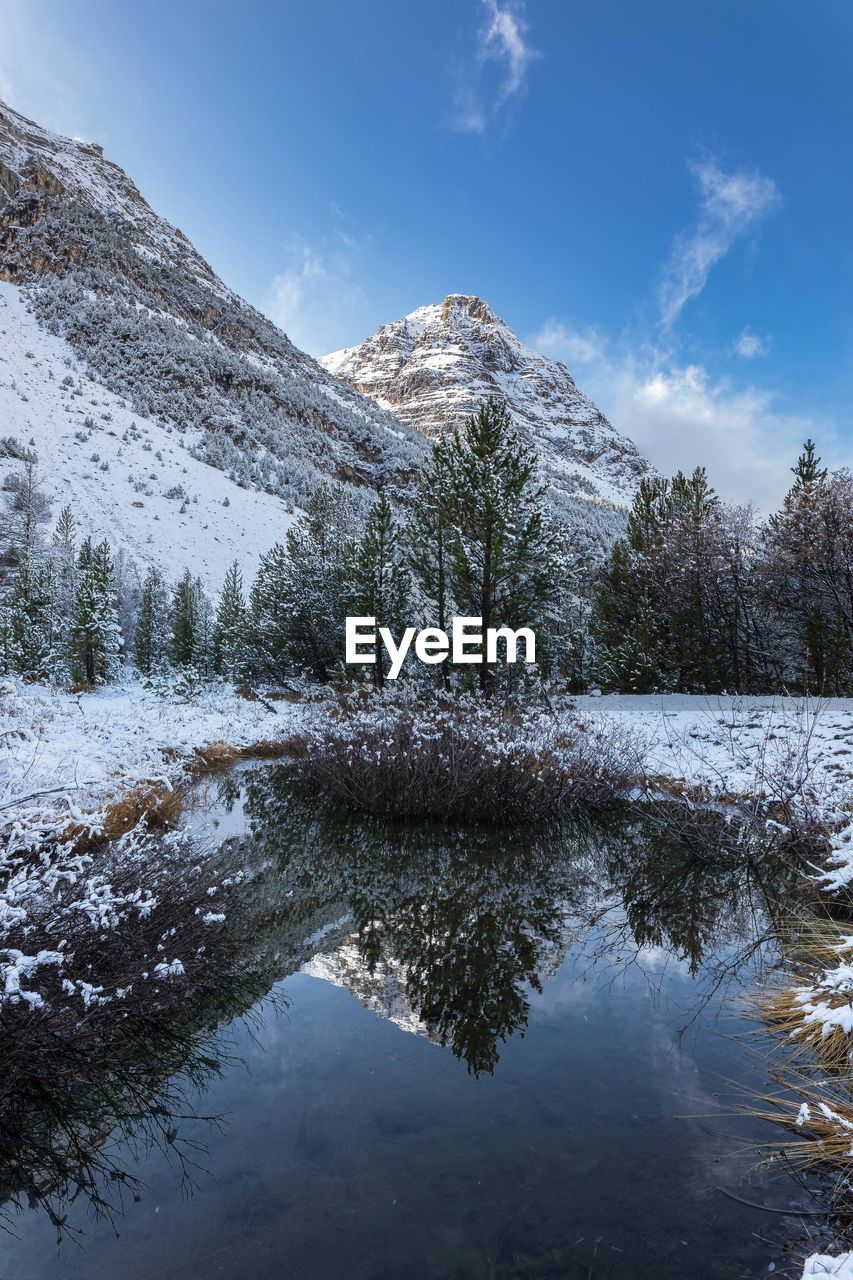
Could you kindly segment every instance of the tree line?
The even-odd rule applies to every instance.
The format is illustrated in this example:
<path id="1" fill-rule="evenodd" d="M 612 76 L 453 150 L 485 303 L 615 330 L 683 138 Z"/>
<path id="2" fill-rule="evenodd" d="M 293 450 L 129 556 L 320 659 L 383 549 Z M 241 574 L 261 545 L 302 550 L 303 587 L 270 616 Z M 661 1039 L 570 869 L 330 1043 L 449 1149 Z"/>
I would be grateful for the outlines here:
<path id="1" fill-rule="evenodd" d="M 709 485 L 704 467 L 687 476 L 644 479 L 633 503 L 625 537 L 617 542 L 593 589 L 589 621 L 589 678 L 604 687 L 627 692 L 786 692 L 843 695 L 853 691 L 853 476 L 845 469 L 830 472 L 822 466 L 810 439 L 792 470 L 794 478 L 780 510 L 761 522 L 751 508 L 724 503 Z"/>
<path id="2" fill-rule="evenodd" d="M 396 634 L 416 621 L 444 629 L 453 613 L 482 617 L 484 626 L 527 626 L 540 619 L 540 653 L 556 655 L 557 604 L 564 580 L 565 537 L 549 516 L 545 491 L 537 480 L 534 454 L 516 437 L 505 405 L 488 400 L 462 430 L 436 444 L 409 508 L 400 515 L 382 492 L 363 518 L 349 490 L 335 483 L 321 483 L 283 538 L 262 556 L 253 582 L 246 587 L 237 563 L 229 567 L 215 603 L 188 569 L 175 584 L 151 567 L 140 584 L 104 542 L 79 541 L 76 514 L 67 507 L 48 537 L 49 505 L 38 487 L 36 457 L 22 450 L 21 467 L 4 481 L 5 510 L 0 535 L 0 670 L 32 679 L 94 686 L 114 679 L 128 660 L 145 676 L 188 670 L 198 676 L 280 684 L 301 674 L 325 683 L 344 671 L 344 618 L 353 615 L 371 616 Z M 495 665 L 483 667 L 475 676 L 484 692 L 490 692 L 499 674 Z M 381 661 L 367 674 L 380 686 L 387 677 Z M 349 667 L 346 675 L 356 678 L 364 669 Z"/>
<path id="3" fill-rule="evenodd" d="M 762 523 L 750 508 L 724 504 L 709 485 L 705 471 L 642 480 L 624 531 L 604 565 L 591 570 L 580 561 L 566 530 L 552 516 L 532 451 L 516 436 L 506 405 L 489 399 L 460 429 L 436 442 L 410 505 L 396 510 L 382 492 L 363 516 L 347 488 L 321 483 L 282 539 L 261 557 L 255 579 L 246 585 L 236 562 L 229 567 L 215 602 L 188 569 L 175 583 L 152 567 L 141 581 L 123 556 L 81 534 L 74 511 L 66 506 L 49 534 L 50 506 L 39 488 L 36 457 L 9 440 L 4 444 L 20 465 L 5 479 L 0 524 L 0 672 L 82 686 L 107 683 L 130 662 L 148 679 L 171 672 L 279 685 L 301 675 L 325 683 L 341 676 L 386 681 L 381 659 L 373 668 L 344 667 L 344 619 L 367 614 L 398 636 L 410 624 L 448 629 L 453 615 L 479 617 L 487 627 L 533 627 L 537 636 L 538 673 L 575 692 L 594 687 L 625 692 L 850 692 L 853 687 L 853 475 L 822 468 L 813 443 L 807 441 L 780 511 Z M 526 677 L 523 668 L 484 664 L 474 669 L 425 668 L 412 659 L 403 675 L 448 683 L 477 681 L 483 694 Z"/>

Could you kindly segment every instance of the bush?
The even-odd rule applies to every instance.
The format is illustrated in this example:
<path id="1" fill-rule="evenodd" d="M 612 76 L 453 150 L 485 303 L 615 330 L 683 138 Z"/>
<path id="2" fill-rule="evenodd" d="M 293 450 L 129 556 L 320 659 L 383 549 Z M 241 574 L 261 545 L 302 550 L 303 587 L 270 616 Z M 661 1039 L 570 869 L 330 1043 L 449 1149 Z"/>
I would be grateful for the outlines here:
<path id="1" fill-rule="evenodd" d="M 636 744 L 622 731 L 584 726 L 546 713 L 438 693 L 422 695 L 391 692 L 341 697 L 326 724 L 296 739 L 298 765 L 308 786 L 330 793 L 353 809 L 375 816 L 407 820 L 428 819 L 501 825 L 551 820 L 582 810 L 600 808 L 626 795 L 642 766 Z"/>

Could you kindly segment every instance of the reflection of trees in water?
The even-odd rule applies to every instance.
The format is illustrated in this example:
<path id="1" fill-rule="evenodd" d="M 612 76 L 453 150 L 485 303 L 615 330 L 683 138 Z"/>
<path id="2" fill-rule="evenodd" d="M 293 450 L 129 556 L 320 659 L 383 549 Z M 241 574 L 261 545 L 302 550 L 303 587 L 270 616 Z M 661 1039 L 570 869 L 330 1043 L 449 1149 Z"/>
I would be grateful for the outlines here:
<path id="1" fill-rule="evenodd" d="M 296 971 L 319 950 L 328 955 L 354 934 L 363 978 L 389 971 L 396 974 L 406 1002 L 432 1039 L 451 1048 L 474 1075 L 495 1071 L 503 1042 L 526 1028 L 530 996 L 558 968 L 568 950 L 595 936 L 613 953 L 615 938 L 635 948 L 663 947 L 686 959 L 694 973 L 719 946 L 729 967 L 764 934 L 765 919 L 780 912 L 795 875 L 781 860 L 761 859 L 739 845 L 737 830 L 718 821 L 692 823 L 689 833 L 627 809 L 593 825 L 517 833 L 370 824 L 302 799 L 279 767 L 234 774 L 219 786 L 225 807 L 242 798 L 247 834 L 226 840 L 205 867 L 218 867 L 220 886 L 237 868 L 245 872 L 216 902 L 226 908 L 227 926 L 205 934 L 203 960 L 179 984 L 137 990 L 133 998 L 70 1014 L 67 1002 L 43 1010 L 7 1009 L 0 1030 L 0 1193 L 8 1208 L 39 1204 L 61 1225 L 70 1201 L 81 1195 L 99 1212 L 110 1212 L 134 1186 L 128 1169 L 141 1150 L 154 1143 L 175 1157 L 182 1177 L 191 1177 L 199 1153 L 186 1135 L 200 1091 L 226 1064 L 229 1046 L 216 1029 L 247 1013 L 277 980 Z M 208 879 L 188 881 L 155 911 L 142 932 L 96 938 L 98 970 L 115 987 L 170 927 L 178 930 L 169 954 L 181 954 L 180 938 L 193 939 Z"/>
<path id="2" fill-rule="evenodd" d="M 522 832 L 366 823 L 328 809 L 314 810 L 312 839 L 299 843 L 305 816 L 281 772 L 253 774 L 246 788 L 245 809 L 257 838 L 278 845 L 284 859 L 310 857 L 313 842 L 322 852 L 316 875 L 336 878 L 353 917 L 365 978 L 384 969 L 401 976 L 405 999 L 432 1039 L 453 1049 L 475 1075 L 495 1070 L 501 1043 L 527 1026 L 530 990 L 541 990 L 543 977 L 556 970 L 570 947 L 590 946 L 589 954 L 622 963 L 652 949 L 663 949 L 686 963 L 691 975 L 703 970 L 704 992 L 696 991 L 699 1004 L 763 946 L 770 921 L 778 918 L 798 876 L 792 863 L 755 846 L 754 832 L 711 812 L 687 812 L 683 807 L 623 808 L 604 820 Z M 295 803 L 298 831 L 289 833 Z"/>
<path id="3" fill-rule="evenodd" d="M 657 805 L 626 823 L 606 844 L 607 874 L 623 913 L 634 948 L 663 948 L 687 964 L 690 974 L 721 965 L 729 971 L 740 964 L 765 940 L 769 925 L 781 918 L 801 876 L 793 858 L 755 846 L 753 831 L 712 812 Z"/>

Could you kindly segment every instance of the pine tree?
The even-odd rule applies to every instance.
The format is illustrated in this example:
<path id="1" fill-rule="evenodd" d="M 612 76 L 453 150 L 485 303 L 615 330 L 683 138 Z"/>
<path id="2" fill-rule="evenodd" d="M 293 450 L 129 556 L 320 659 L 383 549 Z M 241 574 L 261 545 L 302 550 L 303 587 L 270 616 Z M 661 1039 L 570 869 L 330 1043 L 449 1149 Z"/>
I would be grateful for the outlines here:
<path id="1" fill-rule="evenodd" d="M 169 652 L 172 663 L 177 667 L 194 669 L 200 674 L 209 674 L 213 667 L 213 634 L 214 628 L 213 611 L 199 578 L 194 579 L 188 568 L 175 587 L 172 600 L 171 633 Z"/>
<path id="2" fill-rule="evenodd" d="M 243 670 L 245 663 L 247 608 L 243 590 L 242 577 L 238 564 L 235 560 L 227 570 L 218 604 L 214 629 L 214 665 L 216 672 L 233 681 Z"/>
<path id="3" fill-rule="evenodd" d="M 616 543 L 601 577 L 593 609 L 592 624 L 598 678 L 607 685 L 628 692 L 675 690 L 694 693 L 719 690 L 731 681 L 731 635 L 719 606 L 725 594 L 720 587 L 730 568 L 724 550 L 724 512 L 701 467 L 688 477 L 679 471 L 671 481 L 656 476 L 642 479 L 629 516 L 625 538 Z"/>
<path id="4" fill-rule="evenodd" d="M 844 621 L 836 616 L 842 603 L 835 590 L 834 549 L 835 536 L 831 533 L 827 547 L 823 517 L 830 504 L 830 488 L 827 470 L 821 467 L 813 440 L 807 440 L 792 472 L 795 480 L 785 497 L 781 511 L 770 517 L 765 540 L 765 582 L 775 619 L 775 641 L 780 651 L 785 681 L 807 689 L 831 692 L 826 682 L 832 670 L 844 664 L 844 659 L 832 637 L 845 635 Z"/>
<path id="5" fill-rule="evenodd" d="M 77 523 L 70 506 L 66 506 L 61 512 L 52 536 L 51 557 L 54 563 L 56 596 L 55 646 L 58 660 L 68 666 L 70 651 L 70 632 L 73 613 L 77 571 Z"/>
<path id="6" fill-rule="evenodd" d="M 22 458 L 22 468 L 6 476 L 2 485 L 3 504 L 0 508 L 0 586 L 12 579 L 18 566 L 26 559 L 34 562 L 42 542 L 42 526 L 49 520 L 50 502 L 38 484 L 36 454 L 29 452 Z"/>
<path id="7" fill-rule="evenodd" d="M 118 674 L 122 644 L 122 639 L 116 604 L 114 565 L 108 543 L 104 541 L 93 548 L 88 537 L 83 543 L 78 561 L 78 573 L 70 637 L 72 679 L 77 683 L 91 686 L 112 680 Z"/>
<path id="8" fill-rule="evenodd" d="M 215 613 L 210 600 L 205 591 L 201 580 L 198 576 L 194 582 L 195 610 L 196 617 L 194 635 L 192 664 L 194 671 L 203 677 L 209 678 L 213 675 L 215 668 Z"/>
<path id="9" fill-rule="evenodd" d="M 421 474 L 404 531 L 407 561 L 412 574 L 419 607 L 428 625 L 446 632 L 452 608 L 450 590 L 451 568 L 451 545 L 456 532 L 448 522 L 448 514 L 452 506 L 447 460 L 448 444 L 446 439 L 434 444 L 429 463 Z M 450 678 L 448 662 L 439 665 L 439 679 L 447 686 Z"/>
<path id="10" fill-rule="evenodd" d="M 169 602 L 167 588 L 162 576 L 154 566 L 147 571 L 143 584 L 134 640 L 134 663 L 139 671 L 147 676 L 159 673 L 168 659 L 169 645 Z"/>
<path id="11" fill-rule="evenodd" d="M 549 523 L 544 487 L 537 482 L 535 455 L 516 437 L 506 405 L 489 398 L 468 421 L 463 432 L 451 435 L 446 450 L 447 484 L 441 511 L 448 527 L 453 530 L 449 544 L 450 586 L 456 605 L 467 616 L 480 616 L 484 630 L 493 627 L 538 627 L 558 589 L 557 532 Z M 488 695 L 494 683 L 494 670 L 485 663 L 479 668 L 481 690 Z"/>
<path id="12" fill-rule="evenodd" d="M 453 504 L 448 463 L 448 443 L 446 439 L 434 444 L 429 464 L 421 474 L 405 528 L 407 558 L 413 573 L 416 588 L 421 601 L 426 605 L 430 624 L 446 632 L 451 609 L 450 592 L 450 547 L 455 531 L 447 520 Z"/>
<path id="13" fill-rule="evenodd" d="M 283 681 L 292 671 L 290 636 L 290 610 L 292 605 L 291 564 L 287 549 L 278 542 L 261 557 L 257 574 L 250 593 L 249 614 L 249 663 L 252 670 L 264 679 Z"/>
<path id="14" fill-rule="evenodd" d="M 54 672 L 56 655 L 54 645 L 54 616 L 56 596 L 53 568 L 49 560 L 38 561 L 28 555 L 21 561 L 8 598 L 8 636 L 6 642 L 10 668 L 27 679 L 35 681 L 50 679 Z"/>
<path id="15" fill-rule="evenodd" d="M 396 637 L 406 625 L 409 600 L 409 582 L 404 560 L 404 553 L 387 496 L 382 492 L 369 511 L 362 536 L 359 542 L 348 549 L 346 568 L 349 585 L 348 591 L 349 611 L 353 616 L 375 616 L 377 627 L 388 627 Z M 373 670 L 374 683 L 381 688 L 385 680 L 383 651 L 379 652 Z"/>
<path id="16" fill-rule="evenodd" d="M 286 592 L 287 646 L 292 663 L 323 682 L 344 659 L 345 620 L 347 611 L 347 557 L 358 532 L 358 525 L 352 501 L 340 485 L 321 484 L 307 504 L 304 514 L 294 524 L 287 534 L 288 570 Z"/>

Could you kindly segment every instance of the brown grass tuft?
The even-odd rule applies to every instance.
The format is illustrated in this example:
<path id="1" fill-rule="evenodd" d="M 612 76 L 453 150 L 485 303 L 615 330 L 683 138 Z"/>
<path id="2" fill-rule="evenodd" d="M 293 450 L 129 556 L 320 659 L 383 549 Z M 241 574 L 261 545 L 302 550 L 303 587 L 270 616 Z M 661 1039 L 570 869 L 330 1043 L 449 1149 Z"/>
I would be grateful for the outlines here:
<path id="1" fill-rule="evenodd" d="M 779 1125 L 795 1136 L 781 1145 L 781 1149 L 791 1162 L 801 1167 L 820 1166 L 842 1169 L 848 1173 L 853 1169 L 853 1103 L 847 1098 L 840 1099 L 827 1094 L 819 1085 L 804 1081 L 796 1083 L 777 1075 L 776 1080 L 784 1089 L 783 1094 L 758 1096 L 755 1106 L 750 1106 L 746 1111 L 751 1117 Z"/>
<path id="2" fill-rule="evenodd" d="M 166 829 L 176 826 L 182 813 L 184 800 L 183 793 L 161 781 L 140 783 L 108 804 L 103 821 L 96 829 L 81 823 L 72 825 L 67 832 L 65 838 L 70 840 L 77 851 L 83 852 L 95 849 L 120 837 L 144 822 L 151 829 Z"/>
<path id="3" fill-rule="evenodd" d="M 823 983 L 822 978 L 842 962 L 853 960 L 853 945 L 849 928 L 828 916 L 810 915 L 788 923 L 782 930 L 782 941 L 795 978 L 792 986 L 790 973 L 785 983 L 769 987 L 752 997 L 751 1002 L 759 1016 L 774 1030 L 811 1051 L 822 1069 L 836 1076 L 847 1076 L 853 1064 L 853 1035 L 839 1026 L 828 1026 L 821 1020 L 808 1020 L 809 1011 L 817 1006 L 830 1010 L 849 1008 L 853 1002 L 853 991 Z"/>

